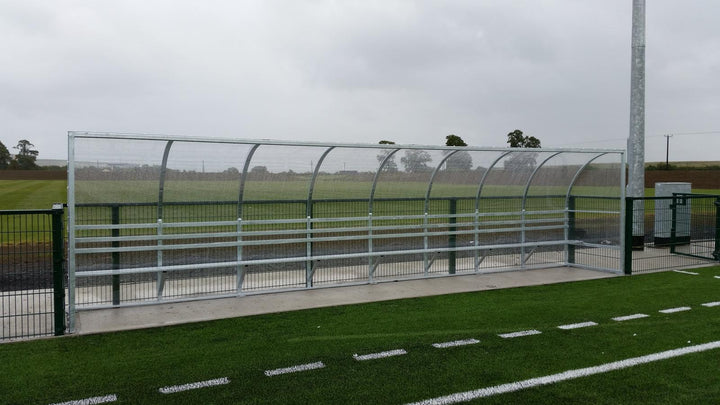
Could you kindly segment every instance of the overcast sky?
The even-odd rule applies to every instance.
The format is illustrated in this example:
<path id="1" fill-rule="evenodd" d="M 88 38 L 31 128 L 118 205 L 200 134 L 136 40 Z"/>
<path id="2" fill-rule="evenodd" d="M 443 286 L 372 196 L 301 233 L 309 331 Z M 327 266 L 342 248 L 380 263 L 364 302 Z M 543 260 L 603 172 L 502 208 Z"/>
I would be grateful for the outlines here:
<path id="1" fill-rule="evenodd" d="M 443 145 L 447 134 L 457 134 L 472 146 L 504 147 L 507 133 L 517 128 L 540 139 L 543 147 L 624 148 L 629 129 L 631 0 L 495 0 L 381 1 L 267 0 L 250 1 L 122 0 L 1 0 L 0 5 L 0 140 L 10 149 L 21 138 L 33 142 L 43 158 L 67 158 L 67 130 L 169 134 L 195 136 L 357 143 L 376 143 L 383 138 L 403 144 Z M 720 160 L 720 0 L 649 0 L 647 5 L 646 58 L 646 161 L 665 160 L 665 134 L 678 134 L 670 140 L 670 160 Z"/>

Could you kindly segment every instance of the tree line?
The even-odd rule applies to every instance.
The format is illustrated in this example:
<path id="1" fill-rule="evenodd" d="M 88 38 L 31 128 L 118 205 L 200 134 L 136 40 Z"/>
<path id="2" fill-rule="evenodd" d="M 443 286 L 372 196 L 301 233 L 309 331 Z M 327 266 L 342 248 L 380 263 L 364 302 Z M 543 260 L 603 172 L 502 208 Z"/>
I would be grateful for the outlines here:
<path id="1" fill-rule="evenodd" d="M 399 159 L 407 173 L 417 173 L 430 171 L 431 167 L 427 164 L 433 160 L 429 153 L 423 150 L 406 150 L 404 156 Z M 472 170 L 473 163 L 471 155 L 464 151 L 444 150 L 445 158 L 444 167 L 446 171 L 465 171 Z M 541 148 L 541 143 L 537 137 L 524 135 L 523 131 L 517 129 L 507 134 L 507 143 L 513 148 Z M 514 154 L 503 163 L 507 169 L 533 169 L 536 164 L 536 153 L 526 153 L 522 154 Z M 377 160 L 382 165 L 382 172 L 393 173 L 399 170 L 391 149 L 377 155 Z M 460 147 L 469 146 L 461 137 L 454 134 L 446 135 L 445 146 Z M 379 144 L 394 145 L 395 141 L 381 140 Z"/>
<path id="2" fill-rule="evenodd" d="M 12 148 L 17 150 L 16 154 L 12 155 L 4 144 L 0 141 L 0 170 L 10 169 L 13 170 L 28 170 L 37 169 L 40 167 L 36 164 L 36 160 L 39 153 L 30 141 L 24 139 L 17 142 L 19 143 Z"/>

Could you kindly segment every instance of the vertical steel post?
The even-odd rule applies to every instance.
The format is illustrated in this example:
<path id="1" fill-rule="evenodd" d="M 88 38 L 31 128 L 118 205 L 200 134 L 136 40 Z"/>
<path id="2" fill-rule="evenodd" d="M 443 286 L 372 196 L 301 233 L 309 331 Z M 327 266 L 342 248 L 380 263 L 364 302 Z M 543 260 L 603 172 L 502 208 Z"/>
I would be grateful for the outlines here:
<path id="1" fill-rule="evenodd" d="M 68 182 L 67 191 L 68 213 L 68 329 L 72 333 L 75 329 L 75 268 L 76 263 L 75 258 L 75 223 L 76 219 L 75 198 L 75 132 L 68 132 L 68 163 L 67 174 Z"/>
<path id="2" fill-rule="evenodd" d="M 632 19 L 632 40 L 631 73 L 630 118 L 630 132 L 628 140 L 628 186 L 627 195 L 635 199 L 633 229 L 631 241 L 633 246 L 640 250 L 644 245 L 644 201 L 640 199 L 644 194 L 644 155 L 645 143 L 644 139 L 645 123 L 645 0 L 633 0 Z"/>
<path id="3" fill-rule="evenodd" d="M 112 301 L 113 305 L 120 305 L 120 275 L 112 275 Z M 111 223 L 114 225 L 120 225 L 120 206 L 116 204 L 111 206 Z M 120 268 L 120 253 L 116 251 L 111 253 L 112 265 L 112 269 L 116 270 Z M 116 228 L 111 230 L 111 235 L 114 239 L 120 236 L 120 230 Z M 113 240 L 111 246 L 118 249 L 120 245 L 118 241 Z"/>
<path id="4" fill-rule="evenodd" d="M 574 240 L 576 236 L 576 196 L 570 196 L 567 200 L 567 219 L 568 225 L 567 236 L 567 240 Z M 567 244 L 567 264 L 575 263 L 575 244 Z"/>
<path id="5" fill-rule="evenodd" d="M 635 216 L 633 211 L 635 198 L 626 195 L 625 202 L 625 228 L 624 232 L 625 236 L 625 242 L 623 246 L 624 251 L 623 260 L 623 268 L 626 275 L 632 275 L 632 266 L 633 246 L 631 242 L 634 228 L 633 221 Z M 640 201 L 645 202 L 641 198 Z"/>
<path id="6" fill-rule="evenodd" d="M 715 260 L 720 261 L 720 196 L 713 202 L 716 208 L 715 235 L 715 248 L 712 254 Z"/>
<path id="7" fill-rule="evenodd" d="M 65 314 L 64 262 L 65 260 L 64 253 L 65 249 L 64 240 L 64 233 L 63 218 L 64 212 L 62 204 L 53 204 L 52 209 L 52 241 L 53 281 L 54 311 L 54 334 L 57 336 L 63 335 L 66 329 Z"/>
<path id="8" fill-rule="evenodd" d="M 456 223 L 457 205 L 457 198 L 449 198 L 449 222 L 450 226 L 449 229 L 448 244 L 450 249 L 451 249 L 448 253 L 448 264 L 449 274 L 456 274 L 456 235 L 457 227 L 453 225 Z"/>

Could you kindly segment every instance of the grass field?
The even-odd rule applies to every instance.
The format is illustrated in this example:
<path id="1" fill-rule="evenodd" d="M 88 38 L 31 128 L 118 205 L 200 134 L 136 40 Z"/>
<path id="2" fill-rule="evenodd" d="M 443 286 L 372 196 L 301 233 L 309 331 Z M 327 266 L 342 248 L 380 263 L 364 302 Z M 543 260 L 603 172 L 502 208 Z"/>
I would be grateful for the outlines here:
<path id="1" fill-rule="evenodd" d="M 0 210 L 31 209 L 50 209 L 53 203 L 67 203 L 67 185 L 66 181 L 60 180 L 0 180 Z"/>
<path id="2" fill-rule="evenodd" d="M 720 301 L 720 267 L 699 269 L 696 276 L 674 272 L 551 285 L 440 296 L 291 312 L 99 335 L 68 337 L 0 345 L 0 403 L 27 403 L 50 404 L 115 394 L 119 403 L 185 404 L 272 403 L 295 404 L 319 403 L 336 404 L 400 404 L 578 369 L 718 340 L 720 333 L 720 306 L 707 307 L 700 304 Z M 720 348 L 573 380 L 484 398 L 473 403 L 502 404 L 508 403 L 687 404 L 720 402 Z M 225 378 L 223 385 L 167 394 L 159 393 L 160 388 L 205 381 Z M 265 371 L 321 362 L 324 368 L 267 377 Z M 399 349 L 407 351 L 404 355 L 357 362 L 353 356 Z M 471 338 L 479 340 L 477 344 L 441 349 L 434 348 L 431 344 Z M 498 334 L 534 329 L 543 333 L 504 340 Z M 556 326 L 594 320 L 598 325 L 565 331 Z M 617 322 L 611 318 L 639 313 L 648 314 L 646 318 Z M 659 310 L 690 306 L 686 311 L 662 314 Z"/>

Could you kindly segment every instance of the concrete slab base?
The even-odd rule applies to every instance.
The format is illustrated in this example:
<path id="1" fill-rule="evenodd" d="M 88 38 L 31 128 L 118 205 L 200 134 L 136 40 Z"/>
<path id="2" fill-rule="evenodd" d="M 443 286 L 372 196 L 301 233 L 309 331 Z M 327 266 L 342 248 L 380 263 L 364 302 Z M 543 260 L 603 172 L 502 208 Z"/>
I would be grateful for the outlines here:
<path id="1" fill-rule="evenodd" d="M 210 320 L 332 306 L 354 304 L 397 299 L 528 286 L 612 277 L 617 274 L 567 267 L 552 268 L 483 274 L 476 274 L 360 285 L 249 295 L 228 298 L 168 303 L 152 305 L 78 311 L 76 318 L 76 333 L 87 334 L 162 326 Z"/>

